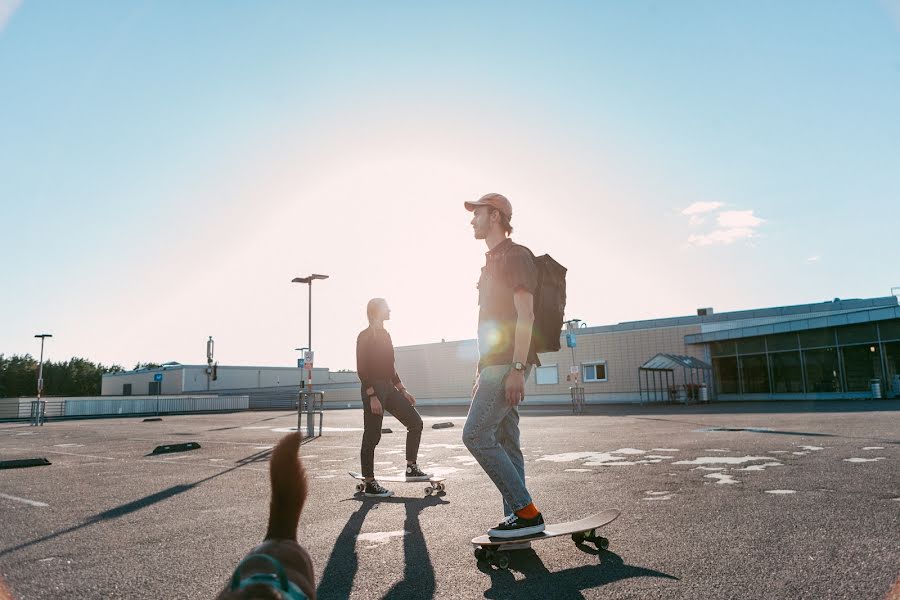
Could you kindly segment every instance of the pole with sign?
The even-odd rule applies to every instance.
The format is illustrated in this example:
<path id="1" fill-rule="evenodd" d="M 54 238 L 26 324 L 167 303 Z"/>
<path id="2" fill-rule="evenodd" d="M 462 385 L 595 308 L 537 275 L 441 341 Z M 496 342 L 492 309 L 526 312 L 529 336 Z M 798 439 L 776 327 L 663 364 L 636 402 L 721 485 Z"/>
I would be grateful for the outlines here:
<path id="1" fill-rule="evenodd" d="M 156 406 L 157 417 L 160 413 L 159 408 L 159 398 L 161 391 L 161 387 L 163 379 L 163 373 L 155 373 L 154 376 L 154 382 L 156 383 L 157 395 L 157 408 Z"/>
<path id="2" fill-rule="evenodd" d="M 308 382 L 307 391 L 311 393 L 313 384 L 312 379 L 312 375 L 314 363 L 314 351 L 310 350 L 305 350 L 303 360 L 303 365 L 307 372 L 307 380 Z"/>

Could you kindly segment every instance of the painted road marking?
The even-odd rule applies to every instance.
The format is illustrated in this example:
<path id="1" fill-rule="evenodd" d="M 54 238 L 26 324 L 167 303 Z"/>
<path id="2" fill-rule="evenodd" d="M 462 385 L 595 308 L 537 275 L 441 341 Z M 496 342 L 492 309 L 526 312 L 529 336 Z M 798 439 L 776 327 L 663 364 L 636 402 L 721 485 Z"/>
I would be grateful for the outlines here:
<path id="1" fill-rule="evenodd" d="M 796 492 L 795 490 L 779 489 L 775 489 L 777 490 L 766 490 L 765 493 L 776 495 L 785 495 L 797 493 Z"/>
<path id="2" fill-rule="evenodd" d="M 842 459 L 846 462 L 857 463 L 870 462 L 874 462 L 887 459 L 885 457 L 863 458 L 859 458 L 853 457 L 855 458 Z"/>
<path id="3" fill-rule="evenodd" d="M 18 497 L 0 493 L 0 498 L 4 498 L 9 500 L 21 502 L 31 506 L 40 507 L 48 507 L 49 504 L 33 500 Z"/>
<path id="4" fill-rule="evenodd" d="M 698 457 L 697 459 L 691 460 L 677 461 L 670 464 L 691 464 L 696 465 L 719 464 L 741 464 L 746 462 L 761 461 L 766 461 L 770 460 L 770 457 L 764 456 L 751 456 L 747 455 L 742 457 L 727 457 L 723 456 L 707 457 Z"/>
<path id="5" fill-rule="evenodd" d="M 716 484 L 736 484 L 740 483 L 731 476 L 731 475 L 723 473 L 711 473 L 703 477 L 707 478 L 716 479 Z"/>

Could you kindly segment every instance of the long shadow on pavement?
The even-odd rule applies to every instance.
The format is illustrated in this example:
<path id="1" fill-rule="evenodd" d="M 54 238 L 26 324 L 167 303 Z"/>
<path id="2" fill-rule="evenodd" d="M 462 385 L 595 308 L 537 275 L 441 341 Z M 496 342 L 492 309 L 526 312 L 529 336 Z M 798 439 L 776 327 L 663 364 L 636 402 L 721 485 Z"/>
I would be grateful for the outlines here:
<path id="1" fill-rule="evenodd" d="M 383 597 L 393 599 L 433 599 L 436 587 L 434 569 L 427 548 L 419 517 L 423 509 L 450 503 L 439 494 L 422 498 L 391 497 L 378 500 L 370 500 L 360 495 L 354 496 L 353 500 L 362 502 L 360 506 L 350 517 L 336 540 L 332 553 L 323 571 L 317 590 L 318 600 L 345 599 L 351 595 L 355 577 L 359 569 L 359 561 L 356 544 L 364 522 L 370 510 L 384 503 L 401 503 L 405 505 L 406 515 L 404 525 L 404 570 L 403 579 L 393 586 Z"/>
<path id="2" fill-rule="evenodd" d="M 160 491 L 96 514 L 87 518 L 80 523 L 38 538 L 4 549 L 0 553 L 1 557 L 37 544 L 57 538 L 90 526 L 127 515 L 148 507 L 193 489 L 208 481 L 215 479 L 251 463 L 263 460 L 271 454 L 271 449 L 239 459 L 234 466 L 204 478 L 191 483 L 175 485 Z"/>
<path id="3" fill-rule="evenodd" d="M 613 552 L 603 551 L 600 555 L 602 562 L 595 565 L 587 565 L 551 573 L 534 550 L 522 550 L 510 552 L 509 570 L 500 570 L 480 562 L 477 568 L 490 576 L 492 585 L 484 594 L 484 598 L 497 599 L 513 598 L 518 599 L 526 598 L 583 599 L 582 591 L 599 587 L 613 582 L 636 577 L 655 577 L 678 581 L 679 578 L 656 570 L 625 564 L 622 558 Z M 525 574 L 525 579 L 517 581 L 511 570 Z M 583 551 L 594 554 L 599 554 L 596 550 L 579 546 Z"/>

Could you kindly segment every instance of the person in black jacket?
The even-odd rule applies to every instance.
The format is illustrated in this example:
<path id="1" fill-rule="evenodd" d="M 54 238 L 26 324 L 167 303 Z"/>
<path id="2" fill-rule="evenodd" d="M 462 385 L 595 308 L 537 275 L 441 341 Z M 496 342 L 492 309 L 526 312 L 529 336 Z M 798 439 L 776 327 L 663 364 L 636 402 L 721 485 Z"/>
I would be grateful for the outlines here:
<path id="1" fill-rule="evenodd" d="M 394 494 L 376 482 L 374 475 L 374 451 L 380 440 L 384 410 L 388 411 L 407 428 L 406 449 L 406 479 L 415 481 L 428 479 L 429 475 L 421 471 L 417 464 L 417 456 L 424 424 L 415 407 L 416 401 L 413 395 L 406 389 L 396 371 L 394 363 L 394 352 L 391 337 L 384 327 L 384 321 L 390 319 L 390 310 L 386 301 L 380 297 L 369 301 L 367 307 L 368 327 L 360 333 L 357 339 L 357 370 L 361 383 L 361 390 L 364 413 L 364 429 L 361 451 L 361 467 L 365 482 L 364 494 L 368 497 L 386 497 Z"/>

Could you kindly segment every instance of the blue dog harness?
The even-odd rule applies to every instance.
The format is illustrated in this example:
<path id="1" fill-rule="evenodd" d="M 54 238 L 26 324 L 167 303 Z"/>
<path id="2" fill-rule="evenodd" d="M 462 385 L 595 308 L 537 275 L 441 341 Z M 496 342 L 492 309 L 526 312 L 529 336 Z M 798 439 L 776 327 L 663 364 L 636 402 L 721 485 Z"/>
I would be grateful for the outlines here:
<path id="1" fill-rule="evenodd" d="M 309 600 L 305 593 L 294 583 L 288 580 L 284 569 L 280 562 L 270 556 L 263 554 L 253 554 L 246 557 L 235 570 L 231 579 L 230 591 L 238 591 L 252 585 L 262 584 L 276 589 L 285 600 Z M 275 573 L 258 573 L 244 579 L 240 578 L 240 572 L 247 562 L 255 558 L 261 558 L 267 560 L 275 569 Z"/>

